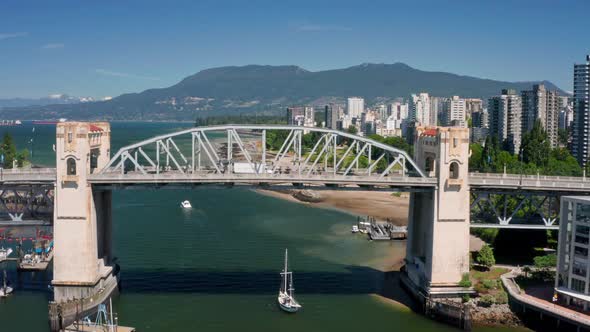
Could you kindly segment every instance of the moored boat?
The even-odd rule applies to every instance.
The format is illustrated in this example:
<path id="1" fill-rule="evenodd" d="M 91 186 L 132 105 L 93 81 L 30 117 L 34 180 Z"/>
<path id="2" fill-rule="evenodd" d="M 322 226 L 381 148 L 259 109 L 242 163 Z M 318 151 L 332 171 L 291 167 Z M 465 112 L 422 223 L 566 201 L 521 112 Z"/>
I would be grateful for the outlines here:
<path id="1" fill-rule="evenodd" d="M 292 272 L 288 272 L 288 252 L 286 248 L 285 253 L 285 263 L 283 271 L 281 274 L 282 280 L 277 300 L 280 307 L 283 310 L 290 313 L 294 313 L 298 311 L 302 306 L 298 303 L 294 297 L 293 292 L 294 291 L 293 284 Z"/>
<path id="2" fill-rule="evenodd" d="M 11 248 L 8 248 L 6 249 L 2 247 L 1 249 L 0 247 L 0 261 L 6 260 L 10 255 L 13 251 Z"/>
<path id="3" fill-rule="evenodd" d="M 182 202 L 181 203 L 181 207 L 186 208 L 184 209 L 192 208 L 192 207 L 191 203 L 187 200 L 186 200 Z"/>
<path id="4" fill-rule="evenodd" d="M 8 286 L 7 284 L 7 280 L 6 271 L 4 271 L 3 274 L 3 283 L 1 288 L 0 289 L 0 297 L 6 297 L 12 293 L 13 292 L 13 288 Z"/>

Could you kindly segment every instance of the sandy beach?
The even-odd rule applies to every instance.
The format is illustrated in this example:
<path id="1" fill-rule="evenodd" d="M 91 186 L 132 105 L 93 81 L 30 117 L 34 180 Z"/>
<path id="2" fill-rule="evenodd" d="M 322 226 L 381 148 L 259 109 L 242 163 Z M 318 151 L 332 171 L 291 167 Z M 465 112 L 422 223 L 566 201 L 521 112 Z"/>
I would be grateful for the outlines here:
<path id="1" fill-rule="evenodd" d="M 365 216 L 371 216 L 381 220 L 390 220 L 397 225 L 407 225 L 407 221 L 409 202 L 409 198 L 408 194 L 404 194 L 400 197 L 393 196 L 391 192 L 369 191 L 343 191 L 323 190 L 314 192 L 321 196 L 321 201 L 316 203 L 311 203 L 302 201 L 292 196 L 293 190 L 262 190 L 258 189 L 257 192 L 262 194 L 287 200 L 303 204 L 308 204 L 324 208 L 330 208 L 348 212 L 356 215 Z"/>

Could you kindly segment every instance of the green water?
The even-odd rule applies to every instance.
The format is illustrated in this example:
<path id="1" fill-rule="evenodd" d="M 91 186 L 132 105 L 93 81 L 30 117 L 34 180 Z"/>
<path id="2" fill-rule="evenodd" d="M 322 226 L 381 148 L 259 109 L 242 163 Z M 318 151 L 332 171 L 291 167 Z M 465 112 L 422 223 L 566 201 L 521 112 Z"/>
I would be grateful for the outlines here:
<path id="1" fill-rule="evenodd" d="M 113 302 L 122 324 L 136 327 L 138 331 L 353 331 L 385 329 L 396 331 L 457 331 L 452 327 L 434 322 L 414 313 L 404 306 L 370 294 L 387 294 L 402 302 L 408 302 L 407 296 L 399 289 L 395 273 L 385 275 L 381 270 L 391 262 L 403 257 L 405 242 L 368 242 L 364 236 L 349 233 L 356 216 L 330 210 L 318 209 L 265 196 L 243 189 L 200 189 L 196 190 L 138 190 L 116 191 L 113 196 L 114 252 L 121 266 L 122 292 Z M 51 278 L 51 272 L 18 275 L 11 264 L 5 264 L 17 293 L 0 303 L 0 331 L 47 331 L 47 301 L 51 295 L 46 288 Z M 290 263 L 294 272 L 295 292 L 304 309 L 295 315 L 284 314 L 275 305 L 285 247 L 289 249 Z M 184 127 L 178 124 L 115 123 L 113 127 L 113 152 L 121 145 Z M 54 126 L 36 126 L 33 162 L 53 166 Z M 9 127 L 19 145 L 30 140 L 32 126 Z M 179 202 L 186 199 L 192 202 L 193 210 L 180 209 Z M 482 332 L 491 329 L 477 328 Z"/>

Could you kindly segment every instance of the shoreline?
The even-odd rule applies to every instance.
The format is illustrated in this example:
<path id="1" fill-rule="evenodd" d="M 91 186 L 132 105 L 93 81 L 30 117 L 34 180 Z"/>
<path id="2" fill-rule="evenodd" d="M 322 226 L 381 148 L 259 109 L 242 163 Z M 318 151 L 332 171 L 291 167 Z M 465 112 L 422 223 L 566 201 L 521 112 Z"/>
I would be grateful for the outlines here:
<path id="1" fill-rule="evenodd" d="M 301 200 L 293 196 L 295 189 L 254 189 L 255 192 L 263 195 L 285 200 L 291 202 L 327 209 L 335 210 L 357 216 L 371 216 L 381 220 L 386 220 L 388 219 L 398 226 L 404 226 L 408 224 L 407 220 L 409 205 L 409 197 L 403 195 L 400 197 L 393 196 L 391 192 L 371 191 L 348 191 L 328 190 L 314 191 L 319 194 L 320 198 L 318 202 L 309 202 Z"/>

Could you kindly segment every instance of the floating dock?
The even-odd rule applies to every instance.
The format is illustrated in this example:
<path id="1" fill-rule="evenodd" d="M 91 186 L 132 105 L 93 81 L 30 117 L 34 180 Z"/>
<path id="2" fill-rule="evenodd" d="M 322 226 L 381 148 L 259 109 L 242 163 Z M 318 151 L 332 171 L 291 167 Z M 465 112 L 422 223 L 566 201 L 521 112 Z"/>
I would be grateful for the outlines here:
<path id="1" fill-rule="evenodd" d="M 402 240 L 407 238 L 407 226 L 397 226 L 389 221 L 377 221 L 374 217 L 361 218 L 359 217 L 357 221 L 359 232 L 368 234 L 370 240 Z"/>
<path id="2" fill-rule="evenodd" d="M 17 270 L 26 271 L 42 271 L 46 270 L 53 257 L 53 251 L 50 251 L 47 256 L 41 260 L 22 260 L 18 263 Z"/>
<path id="3" fill-rule="evenodd" d="M 117 332 L 136 332 L 135 328 L 131 327 L 119 326 L 95 325 L 85 325 L 80 323 L 78 324 L 73 324 L 64 329 L 67 332 L 108 332 L 112 331 Z"/>

